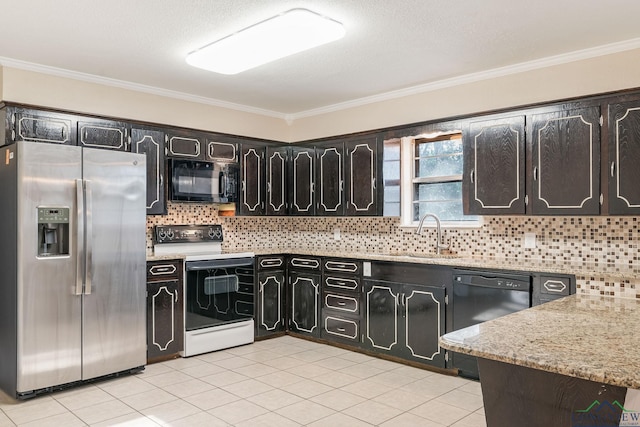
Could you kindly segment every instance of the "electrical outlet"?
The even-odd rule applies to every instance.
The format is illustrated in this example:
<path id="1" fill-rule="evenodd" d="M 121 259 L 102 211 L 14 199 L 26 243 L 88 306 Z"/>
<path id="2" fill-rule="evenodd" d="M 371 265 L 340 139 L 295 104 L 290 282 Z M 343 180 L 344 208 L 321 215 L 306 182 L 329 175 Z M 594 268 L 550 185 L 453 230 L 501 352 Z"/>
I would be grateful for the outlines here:
<path id="1" fill-rule="evenodd" d="M 523 243 L 524 248 L 527 248 L 531 249 L 536 248 L 536 237 L 535 233 L 524 233 L 524 245 Z"/>
<path id="2" fill-rule="evenodd" d="M 337 227 L 333 229 L 333 232 L 334 240 L 340 240 L 341 238 L 341 232 L 340 228 L 337 228 Z"/>

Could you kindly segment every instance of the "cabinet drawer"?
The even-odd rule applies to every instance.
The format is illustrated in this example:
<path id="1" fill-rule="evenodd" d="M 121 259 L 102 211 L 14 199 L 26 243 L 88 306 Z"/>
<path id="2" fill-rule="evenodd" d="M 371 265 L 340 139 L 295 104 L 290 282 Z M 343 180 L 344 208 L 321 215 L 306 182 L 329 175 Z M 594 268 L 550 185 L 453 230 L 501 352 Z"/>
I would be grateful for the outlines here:
<path id="1" fill-rule="evenodd" d="M 359 278 L 351 277 L 344 277 L 336 275 L 324 275 L 324 285 L 328 288 L 333 289 L 348 290 L 353 291 L 360 292 L 361 288 L 361 283 Z"/>
<path id="2" fill-rule="evenodd" d="M 321 266 L 320 259 L 312 257 L 303 257 L 295 256 L 290 258 L 289 262 L 289 266 L 293 268 L 298 269 L 312 270 L 319 271 Z"/>
<path id="3" fill-rule="evenodd" d="M 359 314 L 359 300 L 355 297 L 327 292 L 324 294 L 323 305 L 324 308 L 342 311 L 353 314 Z"/>
<path id="4" fill-rule="evenodd" d="M 257 263 L 259 271 L 260 270 L 275 269 L 279 269 L 283 268 L 284 264 L 284 256 L 267 256 L 263 257 L 259 257 Z"/>
<path id="5" fill-rule="evenodd" d="M 326 272 L 336 272 L 346 274 L 360 275 L 362 266 L 361 262 L 357 261 L 336 259 L 326 259 L 323 264 L 323 270 Z"/>
<path id="6" fill-rule="evenodd" d="M 541 276 L 540 279 L 540 293 L 543 294 L 556 295 L 565 296 L 570 294 L 571 286 L 571 279 L 568 277 L 563 277 Z"/>
<path id="7" fill-rule="evenodd" d="M 168 260 L 166 261 L 155 261 L 147 262 L 147 281 L 156 281 L 161 280 L 176 279 L 180 278 L 182 271 L 182 260 Z"/>
<path id="8" fill-rule="evenodd" d="M 355 319 L 344 318 L 336 316 L 327 315 L 323 316 L 322 335 L 327 338 L 339 338 L 346 339 L 350 341 L 359 341 L 359 321 Z"/>

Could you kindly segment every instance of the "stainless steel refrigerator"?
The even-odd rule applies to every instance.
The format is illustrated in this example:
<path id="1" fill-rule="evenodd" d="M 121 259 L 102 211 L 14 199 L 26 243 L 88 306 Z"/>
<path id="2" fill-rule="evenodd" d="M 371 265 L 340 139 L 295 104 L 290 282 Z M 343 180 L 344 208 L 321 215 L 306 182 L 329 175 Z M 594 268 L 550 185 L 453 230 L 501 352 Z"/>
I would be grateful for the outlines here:
<path id="1" fill-rule="evenodd" d="M 0 387 L 11 396 L 23 398 L 62 386 L 115 373 L 140 370 L 146 362 L 146 323 L 145 286 L 146 218 L 145 208 L 146 168 L 144 155 L 131 153 L 29 142 L 20 142 L 0 149 Z"/>

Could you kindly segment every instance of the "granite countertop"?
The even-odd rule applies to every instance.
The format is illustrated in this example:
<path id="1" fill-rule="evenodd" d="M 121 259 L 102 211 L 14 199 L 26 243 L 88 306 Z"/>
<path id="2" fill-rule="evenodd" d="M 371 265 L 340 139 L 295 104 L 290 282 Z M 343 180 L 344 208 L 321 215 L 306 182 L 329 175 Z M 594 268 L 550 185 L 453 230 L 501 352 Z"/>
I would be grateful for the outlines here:
<path id="1" fill-rule="evenodd" d="M 640 352 L 637 347 L 640 336 L 640 301 L 632 299 L 578 295 L 568 297 L 446 334 L 440 338 L 440 344 L 446 349 L 475 356 L 622 387 L 640 389 Z"/>
<path id="2" fill-rule="evenodd" d="M 468 257 L 460 257 L 454 254 L 444 254 L 440 255 L 419 253 L 377 253 L 355 252 L 325 249 L 295 248 L 283 248 L 275 247 L 266 249 L 242 248 L 225 248 L 222 253 L 247 252 L 252 252 L 258 255 L 293 254 L 313 256 L 349 258 L 376 261 L 404 262 L 437 265 L 445 265 L 454 267 L 469 268 L 500 269 L 516 271 L 583 275 L 588 276 L 604 276 L 614 278 L 614 280 L 640 280 L 640 264 L 634 265 L 598 263 L 586 263 L 580 260 L 554 260 L 518 259 L 487 257 L 472 258 Z M 151 252 L 147 252 L 147 261 L 182 258 L 179 256 L 156 256 Z"/>

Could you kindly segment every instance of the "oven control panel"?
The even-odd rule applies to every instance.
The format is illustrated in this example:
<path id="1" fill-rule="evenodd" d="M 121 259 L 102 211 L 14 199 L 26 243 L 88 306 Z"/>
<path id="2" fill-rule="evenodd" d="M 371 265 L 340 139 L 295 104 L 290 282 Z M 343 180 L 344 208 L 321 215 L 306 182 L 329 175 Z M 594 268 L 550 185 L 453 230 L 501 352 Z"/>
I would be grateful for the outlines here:
<path id="1" fill-rule="evenodd" d="M 187 243 L 210 242 L 223 242 L 222 226 L 218 224 L 212 225 L 157 225 L 154 229 L 154 237 L 155 243 Z"/>

